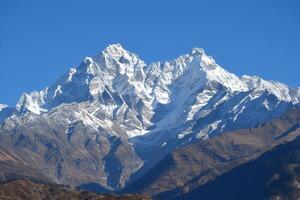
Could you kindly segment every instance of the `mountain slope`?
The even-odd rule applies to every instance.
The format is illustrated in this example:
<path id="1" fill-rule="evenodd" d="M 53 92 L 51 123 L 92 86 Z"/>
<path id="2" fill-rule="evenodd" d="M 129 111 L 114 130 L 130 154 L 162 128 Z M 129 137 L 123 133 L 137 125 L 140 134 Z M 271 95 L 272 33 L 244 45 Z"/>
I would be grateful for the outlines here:
<path id="1" fill-rule="evenodd" d="M 219 199 L 229 199 L 233 200 L 244 199 L 261 199 L 296 200 L 300 198 L 300 189 L 299 185 L 300 179 L 300 137 L 291 142 L 277 146 L 276 148 L 264 154 L 257 159 L 244 164 L 219 177 L 215 180 L 185 195 L 181 196 L 175 199 L 204 199 L 208 200 Z"/>
<path id="2" fill-rule="evenodd" d="M 133 148 L 129 145 L 126 137 L 121 135 L 117 137 L 100 129 L 86 126 L 83 121 L 76 121 L 76 118 L 73 123 L 65 122 L 71 119 L 75 119 L 77 112 L 76 105 L 72 105 L 57 109 L 60 111 L 54 110 L 46 115 L 41 113 L 37 118 L 35 114 L 29 113 L 21 117 L 8 119 L 3 123 L 3 127 L 0 131 L 1 145 L 20 157 L 27 163 L 39 169 L 42 173 L 46 174 L 55 182 L 73 185 L 77 185 L 90 182 L 96 182 L 107 188 L 117 188 L 122 186 L 130 176 L 133 171 L 138 169 L 144 162 L 134 153 Z"/>
<path id="3" fill-rule="evenodd" d="M 0 147 L 0 181 L 14 180 L 15 179 L 25 178 L 33 180 L 37 180 L 47 182 L 52 182 L 51 179 L 41 172 L 36 168 L 25 162 L 23 159 L 2 147 Z"/>
<path id="4" fill-rule="evenodd" d="M 131 185 L 125 191 L 129 192 L 136 191 L 152 195 L 160 199 L 169 199 L 180 194 L 188 192 L 213 180 L 220 175 L 238 166 L 239 165 L 257 157 L 271 148 L 285 141 L 292 140 L 300 134 L 300 109 L 292 109 L 281 117 L 260 125 L 256 128 L 245 129 L 228 132 L 221 135 L 180 148 L 169 154 L 143 176 Z"/>

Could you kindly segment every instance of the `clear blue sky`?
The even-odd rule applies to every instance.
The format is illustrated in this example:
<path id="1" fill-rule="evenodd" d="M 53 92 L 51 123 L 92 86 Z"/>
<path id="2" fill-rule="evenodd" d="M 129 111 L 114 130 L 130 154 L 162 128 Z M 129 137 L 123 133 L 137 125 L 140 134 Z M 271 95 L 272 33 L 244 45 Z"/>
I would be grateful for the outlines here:
<path id="1" fill-rule="evenodd" d="M 273 79 L 281 81 L 292 86 L 300 86 L 300 0 L 238 0 L 234 1 L 226 0 L 147 0 L 45 0 L 0 0 L 0 103 L 14 105 L 23 91 L 28 92 L 35 90 L 39 90 L 53 83 L 57 77 L 73 66 L 77 66 L 85 56 L 94 55 L 110 43 L 120 43 L 127 49 L 136 53 L 148 63 L 157 60 L 164 60 L 174 58 L 181 54 L 189 52 L 192 47 L 199 47 L 204 48 L 208 54 L 212 55 L 219 64 L 228 70 L 239 75 L 248 74 L 255 74 L 267 79 Z"/>

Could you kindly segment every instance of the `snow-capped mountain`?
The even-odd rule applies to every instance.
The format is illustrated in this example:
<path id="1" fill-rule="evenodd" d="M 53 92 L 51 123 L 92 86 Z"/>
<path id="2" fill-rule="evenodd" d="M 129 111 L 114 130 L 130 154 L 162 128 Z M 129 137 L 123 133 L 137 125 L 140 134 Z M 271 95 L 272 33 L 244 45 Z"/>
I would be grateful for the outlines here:
<path id="1" fill-rule="evenodd" d="M 117 120 L 120 127 L 127 134 L 129 138 L 166 129 L 193 121 L 208 113 L 230 99 L 242 94 L 248 94 L 238 102 L 230 110 L 234 122 L 243 114 L 244 104 L 264 96 L 274 96 L 278 101 L 274 105 L 267 99 L 261 103 L 266 111 L 273 110 L 278 107 L 280 103 L 298 104 L 300 97 L 300 89 L 292 89 L 285 85 L 274 81 L 266 81 L 258 77 L 244 76 L 240 78 L 222 68 L 210 57 L 205 54 L 204 50 L 195 47 L 190 53 L 171 61 L 153 63 L 148 66 L 136 55 L 123 49 L 119 43 L 109 46 L 100 53 L 94 57 L 87 57 L 78 68 L 72 68 L 53 85 L 41 91 L 28 94 L 24 93 L 15 107 L 17 115 L 21 115 L 27 112 L 31 112 L 38 115 L 42 113 L 46 113 L 52 109 L 62 104 L 76 103 L 81 104 L 82 111 L 94 117 L 91 123 L 107 128 L 111 128 L 111 124 Z M 212 131 L 206 131 L 202 135 L 207 138 Z M 218 127 L 221 122 L 215 121 L 213 125 Z M 84 106 L 87 101 L 88 105 Z"/>
<path id="2" fill-rule="evenodd" d="M 218 66 L 212 58 L 206 55 L 202 49 L 195 48 L 188 54 L 171 61 L 154 63 L 147 66 L 138 56 L 123 49 L 121 45 L 117 44 L 109 46 L 98 55 L 92 58 L 88 56 L 78 68 L 72 68 L 52 86 L 41 91 L 28 94 L 23 94 L 16 106 L 16 110 L 21 113 L 28 111 L 38 114 L 45 112 L 63 103 L 70 103 L 75 102 L 80 103 L 89 101 L 89 108 L 92 104 L 93 110 L 83 107 L 84 111 L 96 117 L 95 123 L 105 128 L 110 128 L 111 124 L 117 120 L 120 127 L 130 137 L 142 135 L 148 132 L 155 132 L 168 129 L 202 118 L 224 102 L 228 104 L 228 100 L 244 93 L 244 98 L 240 98 L 229 111 L 232 115 L 232 121 L 236 122 L 240 115 L 244 114 L 245 104 L 264 96 L 274 96 L 278 101 L 273 103 L 265 99 L 262 103 L 266 111 L 272 110 L 278 107 L 280 103 L 285 102 L 295 104 L 299 102 L 299 89 L 291 89 L 287 86 L 278 82 L 266 81 L 258 77 L 244 76 L 240 78 Z M 210 124 L 209 130 L 201 131 L 201 137 L 207 137 L 218 127 L 227 127 L 221 121 L 217 120 Z"/>
<path id="3" fill-rule="evenodd" d="M 140 169 L 144 162 L 139 159 L 155 162 L 166 153 L 179 146 L 192 142 L 197 139 L 205 139 L 229 130 L 255 126 L 261 122 L 267 121 L 281 114 L 300 101 L 300 88 L 291 88 L 279 82 L 264 80 L 258 77 L 248 76 L 239 77 L 220 67 L 211 57 L 206 55 L 203 49 L 195 48 L 189 53 L 171 61 L 157 62 L 148 65 L 136 55 L 122 48 L 121 44 L 114 44 L 109 46 L 97 55 L 93 57 L 87 57 L 78 68 L 72 68 L 52 85 L 39 92 L 24 93 L 21 97 L 15 108 L 0 106 L 0 119 L 3 129 L 10 132 L 20 130 L 20 127 L 28 126 L 28 119 L 30 124 L 51 122 L 50 124 L 57 127 L 56 132 L 70 142 L 73 138 L 80 137 L 73 134 L 74 127 L 80 124 L 80 130 L 88 130 L 89 140 L 99 144 L 99 135 L 109 142 L 111 137 L 120 137 L 125 144 L 128 138 L 132 147 L 125 146 L 135 163 L 134 167 L 124 164 L 122 168 L 131 168 L 128 172 L 112 178 L 114 183 L 110 184 L 104 181 L 102 185 L 106 187 L 123 187 L 133 173 Z M 146 154 L 146 152 L 158 151 L 163 152 L 153 160 L 154 154 Z M 122 178 L 121 185 L 116 184 Z"/>

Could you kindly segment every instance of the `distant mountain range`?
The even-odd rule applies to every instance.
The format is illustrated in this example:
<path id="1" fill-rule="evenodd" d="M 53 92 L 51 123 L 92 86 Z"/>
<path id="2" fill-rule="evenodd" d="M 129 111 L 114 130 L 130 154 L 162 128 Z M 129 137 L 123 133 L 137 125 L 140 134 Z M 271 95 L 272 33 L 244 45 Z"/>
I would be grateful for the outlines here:
<path id="1" fill-rule="evenodd" d="M 88 57 L 76 68 L 72 68 L 58 79 L 54 84 L 41 91 L 23 94 L 14 108 L 0 103 L 0 168 L 8 172 L 0 174 L 3 181 L 15 176 L 48 179 L 56 183 L 74 186 L 84 186 L 97 184 L 101 191 L 122 192 L 122 191 L 141 192 L 163 199 L 174 198 L 195 190 L 201 186 L 208 184 L 223 174 L 233 170 L 240 165 L 258 157 L 279 144 L 295 139 L 298 135 L 300 90 L 275 81 L 267 81 L 255 76 L 246 76 L 239 77 L 222 68 L 200 48 L 194 48 L 188 53 L 170 61 L 156 62 L 148 65 L 135 54 L 126 50 L 119 44 L 114 44 L 107 47 L 94 57 Z M 16 163 L 20 163 L 12 167 L 6 167 Z"/>

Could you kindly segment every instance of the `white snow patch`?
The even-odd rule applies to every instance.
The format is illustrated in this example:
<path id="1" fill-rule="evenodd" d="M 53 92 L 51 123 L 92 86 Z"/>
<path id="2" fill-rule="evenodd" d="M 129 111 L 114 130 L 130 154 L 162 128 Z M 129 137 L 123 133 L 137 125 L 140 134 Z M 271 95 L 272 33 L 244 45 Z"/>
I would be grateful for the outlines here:
<path id="1" fill-rule="evenodd" d="M 149 132 L 148 130 L 140 129 L 135 129 L 131 130 L 127 130 L 126 132 L 129 138 L 131 138 L 137 136 L 143 135 Z"/>
<path id="2" fill-rule="evenodd" d="M 263 103 L 263 104 L 267 110 L 270 110 L 269 105 L 269 103 L 267 99 L 265 99 Z"/>
<path id="3" fill-rule="evenodd" d="M 67 82 L 71 82 L 74 74 L 77 72 L 76 68 L 72 68 L 69 70 L 68 79 L 67 77 Z"/>
<path id="4" fill-rule="evenodd" d="M 162 147 L 166 145 L 168 143 L 164 142 L 161 146 Z"/>
<path id="5" fill-rule="evenodd" d="M 0 111 L 5 108 L 9 106 L 8 105 L 2 104 L 0 104 Z"/>
<path id="6" fill-rule="evenodd" d="M 53 99 L 58 96 L 62 94 L 61 85 L 58 85 L 54 93 Z"/>
<path id="7" fill-rule="evenodd" d="M 187 121 L 192 120 L 196 112 L 200 110 L 203 106 L 205 106 L 208 102 L 213 96 L 217 92 L 213 91 L 205 90 L 201 93 L 200 93 L 197 95 L 195 104 L 192 105 L 190 110 L 188 114 Z"/>

